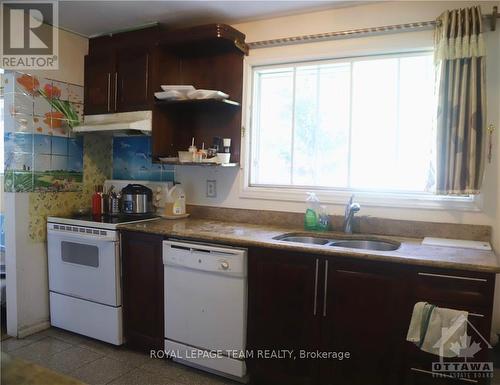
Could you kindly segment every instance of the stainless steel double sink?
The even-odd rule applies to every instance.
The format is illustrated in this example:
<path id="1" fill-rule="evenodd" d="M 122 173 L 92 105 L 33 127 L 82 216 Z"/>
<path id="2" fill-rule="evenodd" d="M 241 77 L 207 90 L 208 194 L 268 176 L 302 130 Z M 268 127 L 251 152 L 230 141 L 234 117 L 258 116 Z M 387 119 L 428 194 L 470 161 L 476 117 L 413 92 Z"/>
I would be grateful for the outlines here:
<path id="1" fill-rule="evenodd" d="M 398 249 L 401 245 L 399 242 L 369 238 L 365 238 L 358 236 L 353 236 L 348 238 L 334 239 L 317 236 L 303 235 L 290 233 L 292 234 L 284 234 L 274 237 L 273 239 L 286 242 L 292 242 L 305 244 L 320 245 L 332 247 L 341 247 L 345 248 L 358 249 L 382 251 L 393 251 Z"/>

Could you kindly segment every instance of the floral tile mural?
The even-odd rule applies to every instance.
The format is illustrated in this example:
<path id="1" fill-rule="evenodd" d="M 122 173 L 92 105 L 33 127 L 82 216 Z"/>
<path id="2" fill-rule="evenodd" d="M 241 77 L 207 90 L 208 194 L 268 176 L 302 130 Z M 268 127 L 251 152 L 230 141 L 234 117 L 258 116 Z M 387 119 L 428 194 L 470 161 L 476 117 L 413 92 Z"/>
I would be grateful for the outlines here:
<path id="1" fill-rule="evenodd" d="M 83 178 L 83 139 L 74 135 L 70 129 L 79 124 L 83 111 L 83 87 L 17 72 L 9 71 L 2 77 L 4 92 L 5 111 L 4 115 L 5 175 L 5 191 L 11 192 L 78 191 L 82 190 Z"/>
<path id="2" fill-rule="evenodd" d="M 152 163 L 151 148 L 151 136 L 127 136 L 125 137 L 113 137 L 113 179 L 143 180 L 160 181 L 174 181 L 174 166 Z"/>
<path id="3" fill-rule="evenodd" d="M 35 242 L 46 241 L 46 224 L 47 216 L 63 216 L 70 215 L 79 210 L 89 209 L 91 204 L 91 196 L 95 185 L 102 185 L 105 180 L 111 178 L 112 150 L 112 143 L 110 137 L 105 137 L 105 141 L 99 134 L 87 134 L 84 139 L 83 148 L 78 144 L 78 139 L 70 139 L 68 149 L 68 161 L 71 162 L 72 157 L 80 158 L 83 154 L 83 163 L 84 175 L 82 191 L 74 192 L 45 192 L 31 193 L 29 196 L 29 211 L 30 215 L 29 232 L 30 239 Z M 41 157 L 46 154 L 40 154 Z"/>

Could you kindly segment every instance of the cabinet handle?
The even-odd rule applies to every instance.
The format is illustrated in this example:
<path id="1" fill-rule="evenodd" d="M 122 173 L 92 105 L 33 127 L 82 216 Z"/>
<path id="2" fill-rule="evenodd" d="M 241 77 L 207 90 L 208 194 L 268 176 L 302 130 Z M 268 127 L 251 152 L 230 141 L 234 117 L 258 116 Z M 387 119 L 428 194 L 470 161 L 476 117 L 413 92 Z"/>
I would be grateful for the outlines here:
<path id="1" fill-rule="evenodd" d="M 110 109 L 110 98 L 111 80 L 111 75 L 108 71 L 108 76 L 107 83 L 108 81 L 107 88 L 107 110 L 109 113 Z"/>
<path id="2" fill-rule="evenodd" d="M 482 278 L 467 277 L 450 275 L 436 274 L 430 273 L 418 272 L 419 277 L 420 276 L 427 276 L 432 277 L 443 278 L 459 280 L 474 281 L 483 282 L 487 282 L 487 280 Z"/>
<path id="3" fill-rule="evenodd" d="M 117 88 L 118 90 L 117 82 L 118 78 L 117 77 L 117 72 L 115 72 L 115 85 L 114 104 L 114 110 L 116 113 L 117 109 Z"/>
<path id="4" fill-rule="evenodd" d="M 328 278 L 328 260 L 325 261 L 325 266 L 324 285 L 324 289 L 323 308 L 323 317 L 326 317 L 327 313 L 327 309 L 326 311 L 327 305 L 327 298 Z"/>
<path id="5" fill-rule="evenodd" d="M 319 263 L 319 259 L 316 259 L 315 270 L 314 290 L 314 300 L 313 311 L 313 315 L 316 316 L 317 310 L 317 293 L 318 279 Z"/>
<path id="6" fill-rule="evenodd" d="M 431 375 L 435 375 L 436 373 L 427 370 L 411 367 L 410 369 L 411 371 L 426 374 Z M 470 379 L 462 378 L 458 378 L 458 380 L 470 383 L 479 383 L 477 382 L 479 381 Z M 454 378 L 454 377 L 444 374 L 440 374 L 439 377 L 450 378 Z"/>

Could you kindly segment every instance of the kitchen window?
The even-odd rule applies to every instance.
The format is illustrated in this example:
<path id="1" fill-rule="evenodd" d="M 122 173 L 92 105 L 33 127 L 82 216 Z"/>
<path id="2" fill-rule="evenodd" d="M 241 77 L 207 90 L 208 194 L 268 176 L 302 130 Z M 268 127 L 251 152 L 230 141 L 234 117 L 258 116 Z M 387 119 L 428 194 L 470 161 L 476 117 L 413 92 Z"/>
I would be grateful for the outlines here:
<path id="1" fill-rule="evenodd" d="M 355 58 L 252 67 L 252 102 L 248 186 L 278 189 L 303 189 L 368 192 L 385 192 L 395 194 L 413 194 L 432 195 L 434 186 L 433 158 L 435 133 L 432 127 L 436 104 L 434 93 L 434 68 L 432 52 L 425 52 L 359 57 Z"/>

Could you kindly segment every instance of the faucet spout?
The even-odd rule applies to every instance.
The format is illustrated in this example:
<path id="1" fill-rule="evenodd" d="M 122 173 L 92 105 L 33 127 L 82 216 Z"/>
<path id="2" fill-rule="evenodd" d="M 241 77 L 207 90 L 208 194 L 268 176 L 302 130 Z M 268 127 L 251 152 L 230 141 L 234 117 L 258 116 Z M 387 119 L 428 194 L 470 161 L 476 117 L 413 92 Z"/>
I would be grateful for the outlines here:
<path id="1" fill-rule="evenodd" d="M 357 203 L 353 202 L 354 198 L 354 195 L 352 195 L 349 201 L 346 206 L 345 211 L 344 221 L 343 228 L 344 233 L 351 234 L 352 234 L 352 221 L 355 213 L 359 212 L 361 208 L 361 206 Z"/>

